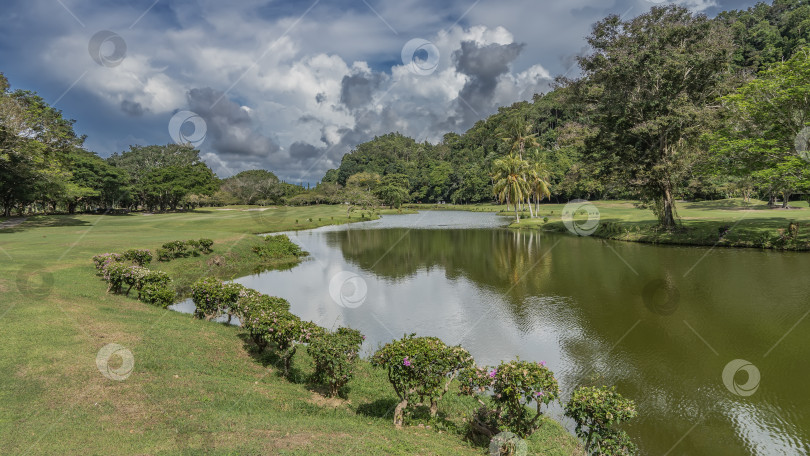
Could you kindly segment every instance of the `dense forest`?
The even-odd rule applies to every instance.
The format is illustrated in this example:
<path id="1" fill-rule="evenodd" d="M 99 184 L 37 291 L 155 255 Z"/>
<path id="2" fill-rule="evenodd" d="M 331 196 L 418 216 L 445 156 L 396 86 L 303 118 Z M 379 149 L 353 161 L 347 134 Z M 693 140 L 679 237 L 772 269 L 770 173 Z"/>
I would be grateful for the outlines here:
<path id="1" fill-rule="evenodd" d="M 558 78 L 552 91 L 498 110 L 462 134 L 446 133 L 438 144 L 422 143 L 393 132 L 361 144 L 344 156 L 339 168 L 327 171 L 320 184 L 310 190 L 280 181 L 271 171 L 251 170 L 226 179 L 217 178 L 195 149 L 186 145 L 136 146 L 105 159 L 82 148 L 84 138 L 74 134 L 73 123 L 31 91 L 12 90 L 0 74 L 0 203 L 6 216 L 16 212 L 134 209 L 162 210 L 224 204 L 306 204 L 399 205 L 406 202 L 476 203 L 497 200 L 515 205 L 549 200 L 631 198 L 652 209 L 665 227 L 675 224 L 677 199 L 760 198 L 786 206 L 791 199 L 810 193 L 810 163 L 806 160 L 810 133 L 810 3 L 806 0 L 775 0 L 772 5 L 761 3 L 747 10 L 723 12 L 713 19 L 673 5 L 654 7 L 650 12 L 626 21 L 612 15 L 595 24 L 587 40 L 591 51 L 578 59 L 580 76 L 573 79 Z"/>

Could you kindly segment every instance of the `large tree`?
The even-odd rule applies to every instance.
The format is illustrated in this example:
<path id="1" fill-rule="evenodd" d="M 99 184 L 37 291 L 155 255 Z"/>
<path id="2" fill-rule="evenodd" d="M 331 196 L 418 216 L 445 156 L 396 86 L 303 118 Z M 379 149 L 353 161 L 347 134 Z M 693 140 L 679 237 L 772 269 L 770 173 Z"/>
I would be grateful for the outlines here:
<path id="1" fill-rule="evenodd" d="M 719 165 L 740 175 L 751 175 L 770 193 L 782 194 L 783 207 L 787 207 L 791 195 L 810 190 L 810 103 L 810 48 L 801 48 L 786 62 L 774 64 L 760 73 L 758 77 L 722 99 L 728 110 L 726 127 L 714 136 L 713 148 Z"/>
<path id="2" fill-rule="evenodd" d="M 700 137 L 707 106 L 723 94 L 732 42 L 726 29 L 702 15 L 695 15 L 685 8 L 675 6 L 653 7 L 650 12 L 625 22 L 614 14 L 597 23 L 587 40 L 594 52 L 578 59 L 584 76 L 574 83 L 575 92 L 587 110 L 586 114 L 597 129 L 597 133 L 586 141 L 585 159 L 601 163 L 606 178 L 625 182 L 637 190 L 639 197 L 650 204 L 662 226 L 672 228 L 675 224 L 675 197 L 681 182 L 689 172 L 696 155 L 696 139 Z"/>

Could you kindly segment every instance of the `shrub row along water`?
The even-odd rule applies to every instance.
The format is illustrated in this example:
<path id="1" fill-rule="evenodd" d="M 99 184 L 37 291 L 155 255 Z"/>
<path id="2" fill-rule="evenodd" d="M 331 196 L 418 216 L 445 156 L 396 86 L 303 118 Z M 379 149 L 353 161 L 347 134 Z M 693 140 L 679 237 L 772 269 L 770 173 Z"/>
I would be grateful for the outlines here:
<path id="1" fill-rule="evenodd" d="M 449 346 L 436 337 L 421 337 L 411 334 L 382 346 L 371 358 L 371 364 L 387 370 L 387 377 L 399 400 L 394 412 L 394 425 L 398 428 L 403 426 L 406 413 L 414 411 L 418 407 L 428 407 L 431 417 L 437 416 L 438 403 L 454 384 L 458 385 L 460 393 L 476 397 L 481 406 L 469 420 L 470 430 L 487 441 L 504 432 L 509 432 L 522 439 L 527 438 L 542 426 L 543 408 L 559 398 L 559 387 L 553 373 L 544 363 L 517 360 L 505 361 L 494 367 L 478 367 L 469 351 L 460 346 Z M 227 316 L 229 322 L 236 316 L 260 353 L 272 348 L 278 358 L 278 366 L 288 377 L 296 348 L 304 343 L 315 364 L 312 380 L 323 386 L 326 396 L 339 396 L 353 377 L 358 354 L 365 336 L 355 329 L 341 327 L 332 333 L 310 321 L 303 321 L 289 311 L 290 305 L 285 299 L 265 295 L 236 283 L 228 283 L 209 277 L 198 280 L 192 287 L 192 298 L 196 306 L 195 317 L 208 320 Z M 564 406 L 566 415 L 575 421 L 577 434 L 585 443 L 588 453 L 603 455 L 634 455 L 637 449 L 624 431 L 617 429 L 616 425 L 635 417 L 635 404 L 607 387 L 580 387 Z"/>
<path id="2" fill-rule="evenodd" d="M 167 273 L 146 268 L 152 261 L 154 256 L 149 249 L 130 249 L 122 253 L 106 253 L 94 256 L 93 261 L 97 271 L 108 284 L 107 293 L 124 294 L 128 296 L 133 289 L 138 293 L 138 299 L 147 303 L 160 306 L 165 308 L 174 302 L 176 295 L 171 286 L 171 280 Z M 174 241 L 164 244 L 163 248 L 155 250 L 160 261 L 168 261 L 174 258 L 192 255 L 197 256 L 201 253 L 207 254 L 212 252 L 213 241 L 209 239 Z"/>

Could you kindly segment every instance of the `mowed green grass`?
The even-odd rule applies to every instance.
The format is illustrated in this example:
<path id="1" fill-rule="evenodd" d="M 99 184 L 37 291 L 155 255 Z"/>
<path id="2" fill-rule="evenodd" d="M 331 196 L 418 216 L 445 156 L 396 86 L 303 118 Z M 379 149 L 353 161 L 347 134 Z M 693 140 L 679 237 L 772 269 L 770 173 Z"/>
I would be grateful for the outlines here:
<path id="1" fill-rule="evenodd" d="M 810 209 L 805 201 L 792 201 L 789 209 L 769 208 L 766 202 L 754 200 L 746 202 L 741 199 L 726 199 L 713 201 L 676 203 L 677 214 L 680 218 L 678 229 L 671 231 L 658 230 L 658 223 L 651 210 L 637 207 L 634 201 L 619 200 L 613 201 L 594 201 L 590 203 L 598 210 L 600 227 L 593 236 L 630 241 L 666 244 L 707 245 L 742 247 L 761 247 L 763 239 L 773 243 L 792 222 L 799 223 L 798 247 L 804 249 L 810 247 Z M 520 229 L 538 229 L 567 232 L 561 217 L 565 204 L 541 204 L 535 218 L 529 218 L 528 210 L 522 211 L 520 223 L 513 222 L 510 227 Z M 497 212 L 514 219 L 514 210 L 503 205 L 424 205 L 423 208 L 454 210 L 467 210 Z M 588 217 L 583 211 L 574 216 L 575 221 L 585 221 Z M 729 233 L 719 240 L 720 227 L 730 227 Z M 611 230 L 604 229 L 614 224 Z"/>
<path id="2" fill-rule="evenodd" d="M 446 420 L 411 425 L 400 431 L 393 429 L 391 413 L 396 399 L 382 371 L 361 363 L 347 400 L 324 400 L 305 381 L 313 366 L 302 347 L 296 356 L 293 382 L 280 377 L 273 367 L 271 354 L 256 355 L 233 326 L 195 320 L 191 316 L 146 305 L 130 297 L 105 294 L 106 286 L 96 274 L 90 259 L 95 254 L 132 248 L 156 248 L 170 240 L 208 238 L 216 240 L 212 255 L 179 259 L 166 264 L 152 263 L 186 284 L 202 274 L 215 274 L 225 277 L 240 275 L 254 266 L 248 258 L 256 233 L 304 228 L 347 222 L 345 206 L 321 206 L 248 211 L 246 207 L 207 209 L 178 214 L 100 216 L 92 215 L 32 217 L 16 228 L 0 230 L 0 438 L 2 454 L 235 454 L 482 455 L 485 449 L 465 441 L 459 430 L 464 415 L 475 409 L 474 401 L 449 395 L 439 407 Z M 548 455 L 582 454 L 579 445 L 561 426 L 549 420 L 531 439 L 532 453 Z M 113 342 L 130 350 L 136 363 L 130 377 L 120 382 L 103 377 L 96 366 L 97 351 Z M 224 267 L 209 263 L 216 256 L 224 260 Z M 110 362 L 114 369 L 122 361 L 116 356 Z M 357 221 L 363 211 L 356 211 L 350 221 Z"/>

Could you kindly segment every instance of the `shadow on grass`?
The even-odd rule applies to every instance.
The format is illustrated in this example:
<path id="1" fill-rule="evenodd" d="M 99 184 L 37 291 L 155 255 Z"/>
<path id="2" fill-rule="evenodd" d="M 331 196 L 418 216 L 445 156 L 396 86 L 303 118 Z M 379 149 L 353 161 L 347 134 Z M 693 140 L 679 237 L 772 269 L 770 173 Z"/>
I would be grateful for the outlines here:
<path id="1" fill-rule="evenodd" d="M 396 398 L 389 398 L 376 399 L 375 401 L 361 404 L 357 407 L 357 413 L 366 416 L 380 418 L 392 418 L 394 409 L 399 402 Z"/>
<path id="2" fill-rule="evenodd" d="M 276 369 L 276 375 L 285 378 L 292 383 L 297 384 L 307 384 L 310 379 L 301 369 L 296 366 L 294 356 L 286 378 L 283 373 L 283 363 L 274 346 L 270 344 L 262 351 L 253 341 L 249 335 L 242 333 L 237 336 L 242 340 L 244 349 L 255 361 L 265 367 L 272 367 Z"/>

